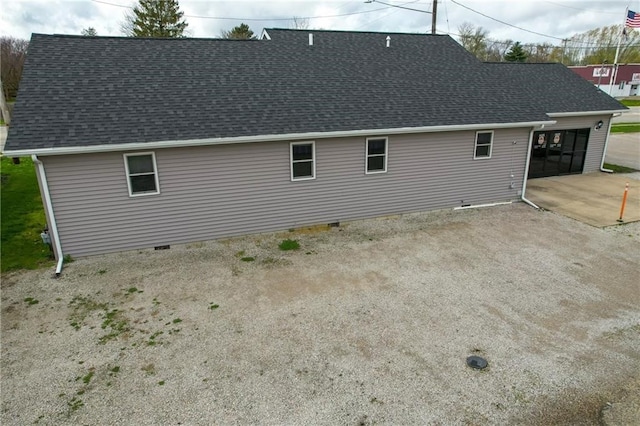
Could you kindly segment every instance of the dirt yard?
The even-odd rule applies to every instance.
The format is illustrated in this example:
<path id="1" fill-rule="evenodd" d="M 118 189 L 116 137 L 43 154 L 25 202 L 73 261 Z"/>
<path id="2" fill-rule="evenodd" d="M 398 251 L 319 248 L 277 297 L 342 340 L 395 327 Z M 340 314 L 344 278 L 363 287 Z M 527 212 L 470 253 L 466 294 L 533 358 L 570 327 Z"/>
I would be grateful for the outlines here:
<path id="1" fill-rule="evenodd" d="M 363 424 L 599 424 L 601 408 L 608 402 L 623 401 L 640 388 L 640 222 L 601 230 L 558 215 L 517 204 L 478 210 L 446 211 L 348 223 L 338 228 L 319 228 L 178 246 L 165 251 L 147 250 L 81 259 L 69 264 L 57 280 L 50 269 L 10 274 L 2 278 L 2 410 L 0 421 L 3 425 L 46 424 L 164 424 L 168 425 L 251 424 Z M 487 358 L 490 367 L 481 371 L 467 367 L 464 360 L 472 354 Z M 277 245 L 286 238 L 300 242 L 299 250 L 281 251 Z"/>

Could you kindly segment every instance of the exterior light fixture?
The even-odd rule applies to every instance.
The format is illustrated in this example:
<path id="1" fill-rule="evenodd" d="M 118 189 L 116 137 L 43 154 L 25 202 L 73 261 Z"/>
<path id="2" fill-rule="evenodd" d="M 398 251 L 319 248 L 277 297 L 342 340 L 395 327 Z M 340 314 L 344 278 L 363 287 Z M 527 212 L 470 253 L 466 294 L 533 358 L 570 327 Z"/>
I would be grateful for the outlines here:
<path id="1" fill-rule="evenodd" d="M 597 122 L 594 128 L 594 130 L 598 131 L 599 130 L 603 127 L 603 123 L 604 124 L 602 120 L 601 120 Z"/>

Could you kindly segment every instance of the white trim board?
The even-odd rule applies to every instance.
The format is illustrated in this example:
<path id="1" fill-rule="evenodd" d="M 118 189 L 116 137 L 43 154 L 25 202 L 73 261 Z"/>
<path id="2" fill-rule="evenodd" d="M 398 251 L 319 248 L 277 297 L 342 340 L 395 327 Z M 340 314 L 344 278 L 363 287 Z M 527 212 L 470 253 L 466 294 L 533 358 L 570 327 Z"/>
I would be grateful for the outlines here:
<path id="1" fill-rule="evenodd" d="M 539 121 L 508 123 L 486 123 L 459 125 L 412 127 L 385 129 L 370 129 L 343 131 L 298 133 L 247 136 L 182 140 L 172 140 L 137 143 L 131 143 L 73 147 L 43 148 L 5 151 L 3 155 L 11 157 L 16 157 L 36 154 L 45 156 L 130 151 L 148 150 L 225 144 L 248 143 L 279 141 L 312 140 L 328 138 L 368 136 L 384 136 L 402 134 L 444 132 L 474 130 L 487 130 L 511 128 L 524 128 L 557 124 L 553 119 L 546 121 Z"/>

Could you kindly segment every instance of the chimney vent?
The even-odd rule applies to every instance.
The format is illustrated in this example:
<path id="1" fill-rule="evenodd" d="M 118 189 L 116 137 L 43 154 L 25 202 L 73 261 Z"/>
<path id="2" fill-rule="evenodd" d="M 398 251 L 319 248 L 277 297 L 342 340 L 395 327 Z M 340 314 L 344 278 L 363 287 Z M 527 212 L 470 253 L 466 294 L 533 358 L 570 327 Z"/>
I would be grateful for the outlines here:
<path id="1" fill-rule="evenodd" d="M 313 44 L 313 35 L 311 32 L 309 35 L 309 46 L 312 46 Z"/>
<path id="2" fill-rule="evenodd" d="M 386 41 L 386 46 L 387 48 L 390 47 L 390 43 L 391 37 L 389 36 L 387 36 Z"/>

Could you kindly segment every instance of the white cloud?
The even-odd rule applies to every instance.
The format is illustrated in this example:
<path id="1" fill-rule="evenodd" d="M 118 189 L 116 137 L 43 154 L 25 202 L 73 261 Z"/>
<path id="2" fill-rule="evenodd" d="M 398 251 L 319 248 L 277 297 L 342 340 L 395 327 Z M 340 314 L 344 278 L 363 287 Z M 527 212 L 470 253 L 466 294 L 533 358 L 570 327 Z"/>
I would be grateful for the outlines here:
<path id="1" fill-rule="evenodd" d="M 319 0 L 271 1 L 265 0 L 223 1 L 181 0 L 180 5 L 186 16 L 190 37 L 219 37 L 221 30 L 227 30 L 243 22 L 248 24 L 257 35 L 265 27 L 292 27 L 292 17 L 324 16 L 310 20 L 310 28 L 345 30 L 409 32 L 430 32 L 431 15 L 387 6 L 377 2 L 365 4 L 363 0 Z M 465 9 L 461 4 L 497 19 L 537 32 L 563 38 L 598 27 L 622 23 L 628 1 L 624 0 L 599 0 L 587 1 L 565 0 L 454 0 L 439 0 L 438 31 L 457 33 L 458 26 L 466 21 L 487 29 L 491 38 L 518 40 L 522 42 L 548 42 L 559 44 L 558 40 L 528 33 L 505 25 Z M 3 12 L 0 16 L 0 34 L 29 39 L 32 32 L 49 33 L 79 34 L 84 27 L 95 27 L 99 35 L 119 36 L 121 23 L 126 9 L 118 6 L 132 6 L 136 0 L 1 0 Z M 431 10 L 431 0 L 387 0 L 383 2 L 424 10 Z M 636 0 L 628 4 L 632 10 L 640 11 L 640 1 Z M 355 12 L 359 14 L 339 17 L 330 16 Z M 239 19 L 210 19 L 214 17 L 226 17 Z"/>

